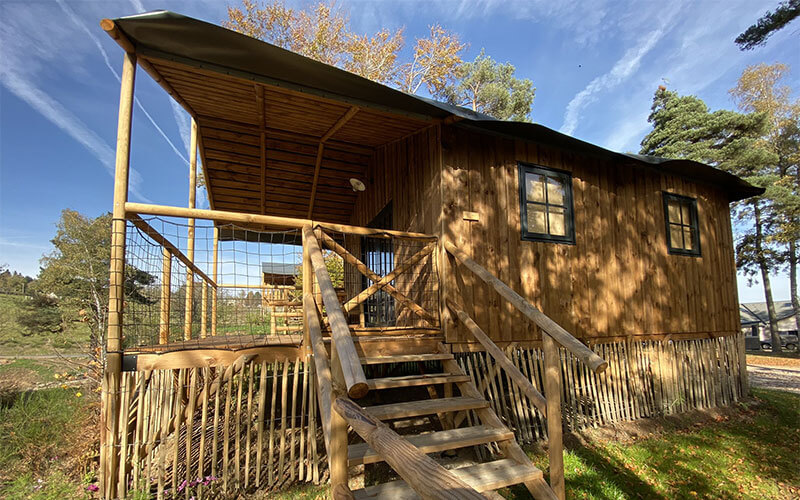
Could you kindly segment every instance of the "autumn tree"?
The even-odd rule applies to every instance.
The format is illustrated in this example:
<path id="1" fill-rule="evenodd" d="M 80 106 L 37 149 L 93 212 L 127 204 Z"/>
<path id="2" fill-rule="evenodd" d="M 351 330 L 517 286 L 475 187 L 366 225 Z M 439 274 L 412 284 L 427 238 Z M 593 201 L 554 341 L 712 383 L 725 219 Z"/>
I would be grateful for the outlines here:
<path id="1" fill-rule="evenodd" d="M 399 76 L 396 81 L 397 86 L 403 91 L 414 94 L 424 85 L 430 94 L 435 96 L 439 94 L 456 79 L 458 70 L 462 62 L 461 55 L 466 48 L 466 44 L 461 42 L 458 36 L 437 24 L 429 26 L 429 37 L 417 39 L 413 52 L 413 60 L 400 66 L 399 71 Z"/>
<path id="2" fill-rule="evenodd" d="M 254 0 L 242 0 L 241 7 L 228 6 L 228 19 L 222 23 L 225 27 L 331 65 L 339 67 L 374 81 L 394 86 L 408 93 L 416 93 L 424 87 L 431 95 L 436 95 L 447 85 L 453 82 L 457 70 L 462 61 L 461 56 L 466 46 L 457 35 L 438 25 L 429 26 L 428 36 L 416 39 L 412 54 L 412 61 L 401 63 L 398 58 L 405 44 L 403 27 L 393 31 L 384 29 L 372 34 L 361 34 L 351 31 L 348 14 L 333 3 L 321 2 L 302 9 L 289 8 L 282 0 L 258 3 Z"/>
<path id="3" fill-rule="evenodd" d="M 800 301 L 797 294 L 798 280 L 798 243 L 800 239 L 800 99 L 792 100 L 790 86 L 782 84 L 789 72 L 789 66 L 779 63 L 768 65 L 764 63 L 747 67 L 738 80 L 736 86 L 729 91 L 740 110 L 750 113 L 763 113 L 769 122 L 769 130 L 759 141 L 776 156 L 776 161 L 772 173 L 774 180 L 770 187 L 774 204 L 774 241 L 786 247 L 776 258 L 778 264 L 788 267 L 790 279 L 790 296 L 796 315 L 796 326 L 800 332 Z"/>
<path id="4" fill-rule="evenodd" d="M 751 50 L 758 46 L 763 46 L 771 35 L 775 32 L 783 28 L 794 19 L 800 15 L 800 0 L 787 0 L 780 3 L 774 11 L 769 11 L 735 39 L 735 42 L 741 50 Z"/>
<path id="5" fill-rule="evenodd" d="M 474 111 L 481 112 L 503 120 L 530 121 L 530 114 L 535 92 L 534 84 L 528 79 L 519 79 L 514 76 L 516 69 L 512 64 L 496 62 L 482 50 L 474 61 L 463 63 L 457 71 L 457 82 L 447 86 L 441 94 L 449 103 L 470 108 Z"/>
<path id="6" fill-rule="evenodd" d="M 775 230 L 774 217 L 776 208 L 774 188 L 777 178 L 772 171 L 778 157 L 764 145 L 763 138 L 770 131 L 770 121 L 767 113 L 755 112 L 744 114 L 726 110 L 710 111 L 702 100 L 694 96 L 681 96 L 660 86 L 655 94 L 649 121 L 653 124 L 653 129 L 642 141 L 641 153 L 672 158 L 685 158 L 709 164 L 742 177 L 754 185 L 767 189 L 764 195 L 749 198 L 735 205 L 733 214 L 748 226 L 740 236 L 736 249 L 737 269 L 750 279 L 757 274 L 761 276 L 769 317 L 773 349 L 780 349 L 780 341 L 769 274 L 777 268 L 777 253 L 771 241 L 771 236 Z"/>

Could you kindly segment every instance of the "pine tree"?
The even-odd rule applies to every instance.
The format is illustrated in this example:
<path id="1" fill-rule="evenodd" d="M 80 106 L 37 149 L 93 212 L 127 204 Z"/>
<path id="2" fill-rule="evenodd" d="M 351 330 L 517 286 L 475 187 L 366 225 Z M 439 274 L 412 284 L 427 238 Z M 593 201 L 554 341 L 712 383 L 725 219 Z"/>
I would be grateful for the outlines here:
<path id="1" fill-rule="evenodd" d="M 742 177 L 752 184 L 767 189 L 764 195 L 749 198 L 733 206 L 734 214 L 739 220 L 753 223 L 740 237 L 736 249 L 738 270 L 751 278 L 760 272 L 768 310 L 773 349 L 780 349 L 780 341 L 769 273 L 776 269 L 778 261 L 774 247 L 770 242 L 772 234 L 775 230 L 775 216 L 774 185 L 778 179 L 773 170 L 778 158 L 776 154 L 765 147 L 763 139 L 770 131 L 769 116 L 763 112 L 739 113 L 727 110 L 710 111 L 702 100 L 694 96 L 682 96 L 661 86 L 656 91 L 649 120 L 655 128 L 641 141 L 641 153 L 672 158 L 685 158 L 708 164 Z"/>

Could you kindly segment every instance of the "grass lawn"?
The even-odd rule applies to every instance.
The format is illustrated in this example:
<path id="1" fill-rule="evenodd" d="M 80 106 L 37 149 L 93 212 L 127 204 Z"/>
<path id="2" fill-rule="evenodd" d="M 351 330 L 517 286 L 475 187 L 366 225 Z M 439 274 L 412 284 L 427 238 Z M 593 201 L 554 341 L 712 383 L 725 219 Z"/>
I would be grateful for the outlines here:
<path id="1" fill-rule="evenodd" d="M 774 353 L 776 354 L 753 351 L 748 351 L 746 355 L 747 363 L 749 365 L 766 366 L 784 368 L 800 368 L 800 352 L 790 352 Z"/>
<path id="2" fill-rule="evenodd" d="M 753 394 L 759 401 L 743 409 L 734 417 L 707 424 L 697 424 L 682 430 L 665 429 L 663 434 L 626 443 L 608 442 L 595 442 L 571 447 L 565 458 L 567 498 L 606 499 L 696 498 L 731 499 L 785 499 L 800 498 L 800 397 L 789 393 L 754 389 Z M 515 488 L 503 494 L 510 499 L 531 498 L 525 489 Z M 545 456 L 531 454 L 537 466 L 546 471 L 547 461 Z"/>
<path id="3" fill-rule="evenodd" d="M 686 420 L 676 428 L 665 420 L 658 434 L 622 442 L 586 439 L 570 444 L 566 457 L 567 498 L 610 499 L 671 499 L 675 498 L 770 499 L 800 498 L 800 397 L 788 393 L 754 389 L 755 402 L 727 412 L 716 420 L 686 425 Z M 97 452 L 96 424 L 99 402 L 96 394 L 79 388 L 59 387 L 22 395 L 0 404 L 0 497 L 15 500 L 90 499 L 84 488 L 94 479 L 92 459 Z M 303 485 L 278 493 L 261 493 L 239 498 L 289 500 L 307 500 L 327 497 L 329 490 L 326 486 Z M 516 487 L 500 492 L 508 499 L 528 499 L 531 495 L 523 488 Z M 538 466 L 546 471 L 547 459 L 543 453 L 529 452 Z"/>

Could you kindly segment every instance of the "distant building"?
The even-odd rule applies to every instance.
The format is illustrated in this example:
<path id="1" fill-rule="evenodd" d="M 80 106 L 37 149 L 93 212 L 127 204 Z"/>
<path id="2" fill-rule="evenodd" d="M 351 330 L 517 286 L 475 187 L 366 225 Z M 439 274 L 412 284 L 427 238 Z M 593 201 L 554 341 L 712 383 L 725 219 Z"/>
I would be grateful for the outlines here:
<path id="1" fill-rule="evenodd" d="M 277 286 L 295 286 L 295 276 L 298 272 L 299 264 L 291 263 L 262 262 L 261 266 L 262 268 L 263 284 Z"/>
<path id="2" fill-rule="evenodd" d="M 740 303 L 740 315 L 742 332 L 748 337 L 757 337 L 762 341 L 770 341 L 769 324 L 769 318 L 765 301 L 756 303 Z M 795 319 L 795 312 L 790 301 L 774 301 L 775 308 L 778 321 L 778 330 L 781 335 L 798 335 Z"/>

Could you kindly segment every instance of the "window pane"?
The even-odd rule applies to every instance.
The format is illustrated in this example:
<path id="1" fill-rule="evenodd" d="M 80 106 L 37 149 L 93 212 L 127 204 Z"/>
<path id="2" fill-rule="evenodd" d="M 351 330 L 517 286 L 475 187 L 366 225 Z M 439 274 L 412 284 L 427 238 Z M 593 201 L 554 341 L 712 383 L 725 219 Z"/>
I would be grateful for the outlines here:
<path id="1" fill-rule="evenodd" d="M 682 249 L 684 248 L 682 236 L 682 230 L 681 226 L 677 225 L 670 224 L 670 247 L 678 249 Z"/>
<path id="2" fill-rule="evenodd" d="M 692 221 L 690 213 L 691 208 L 691 204 L 686 202 L 681 204 L 682 216 L 682 220 L 683 224 L 687 225 L 691 225 Z"/>
<path id="3" fill-rule="evenodd" d="M 565 187 L 562 179 L 557 178 L 547 177 L 547 187 L 548 203 L 562 206 L 566 204 L 564 202 L 565 194 Z"/>
<path id="4" fill-rule="evenodd" d="M 682 247 L 686 250 L 691 250 L 693 249 L 692 236 L 692 231 L 690 227 L 685 227 L 684 225 L 683 229 L 684 243 L 684 247 Z"/>
<path id="5" fill-rule="evenodd" d="M 545 186 L 544 184 L 545 180 L 544 176 L 532 173 L 526 173 L 525 180 L 526 178 L 526 197 L 527 201 L 534 201 L 544 203 L 545 201 L 545 196 L 544 192 Z"/>
<path id="6" fill-rule="evenodd" d="M 527 231 L 534 233 L 545 234 L 547 233 L 546 226 L 546 213 L 544 205 L 533 204 L 529 203 L 527 206 Z"/>
<path id="7" fill-rule="evenodd" d="M 677 223 L 677 224 L 681 223 L 680 205 L 678 201 L 672 200 L 668 200 L 668 221 L 672 223 Z"/>
<path id="8" fill-rule="evenodd" d="M 565 210 L 562 208 L 552 207 L 551 205 L 549 212 L 549 234 L 556 236 L 562 236 L 566 235 L 566 227 Z"/>

